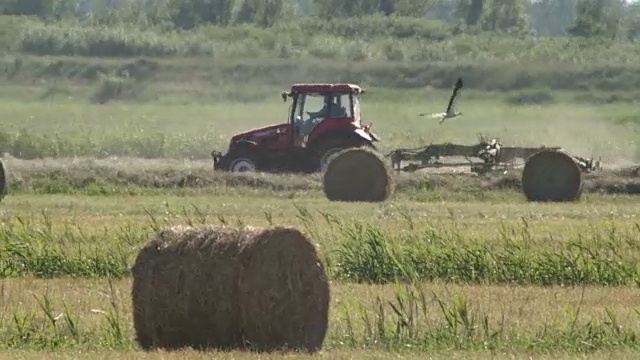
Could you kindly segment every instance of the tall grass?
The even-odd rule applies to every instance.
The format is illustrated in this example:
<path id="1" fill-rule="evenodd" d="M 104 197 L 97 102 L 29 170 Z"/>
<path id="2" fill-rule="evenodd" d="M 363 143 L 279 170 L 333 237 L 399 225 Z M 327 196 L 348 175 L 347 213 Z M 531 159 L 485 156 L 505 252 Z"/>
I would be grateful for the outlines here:
<path id="1" fill-rule="evenodd" d="M 82 322 L 77 309 L 72 308 L 63 300 L 60 304 L 47 293 L 33 295 L 37 305 L 37 311 L 26 311 L 4 299 L 4 292 L 0 293 L 0 303 L 4 303 L 4 310 L 11 308 L 11 313 L 4 313 L 0 318 L 0 335 L 3 339 L 0 349 L 17 349 L 54 350 L 58 351 L 66 349 L 81 348 L 131 349 L 134 345 L 132 340 L 129 336 L 129 314 L 123 314 L 123 300 L 110 279 L 108 279 L 108 290 L 109 306 L 107 310 L 101 309 L 91 309 L 96 315 L 101 317 L 103 321 L 94 321 L 89 326 Z"/>
<path id="2" fill-rule="evenodd" d="M 29 276 L 44 278 L 51 278 L 60 276 L 83 277 L 121 277 L 129 275 L 129 266 L 132 262 L 131 247 L 143 241 L 145 234 L 144 229 L 128 228 L 106 229 L 102 235 L 86 235 L 81 227 L 68 223 L 55 229 L 47 213 L 43 212 L 41 221 L 35 223 L 31 218 L 16 217 L 3 221 L 0 234 L 0 277 Z"/>
<path id="3" fill-rule="evenodd" d="M 146 131 L 139 129 L 135 132 L 123 132 L 116 134 L 98 136 L 71 136 L 60 133 L 39 134 L 24 129 L 14 132 L 0 132 L 0 151 L 22 159 L 73 157 L 82 156 L 93 156 L 99 158 L 110 156 L 129 156 L 143 158 L 185 158 L 208 159 L 212 148 L 217 145 L 222 148 L 222 141 L 218 135 L 209 131 L 204 133 L 199 137 L 193 137 L 180 133 L 168 133 L 157 131 Z M 115 97 L 126 96 L 127 89 L 118 88 L 122 83 L 118 80 L 104 80 L 107 82 L 102 89 L 95 94 L 96 100 L 101 102 L 110 100 Z M 137 88 L 126 81 L 124 87 L 133 86 L 134 93 Z"/>
<path id="4" fill-rule="evenodd" d="M 344 303 L 335 305 L 330 318 L 331 325 L 325 341 L 325 350 L 350 349 L 362 349 L 410 352 L 459 350 L 474 351 L 542 352 L 557 351 L 573 354 L 619 349 L 631 350 L 640 348 L 640 335 L 636 328 L 620 327 L 616 312 L 605 306 L 601 316 L 590 316 L 584 321 L 578 321 L 580 305 L 571 309 L 572 316 L 562 321 L 546 321 L 541 328 L 529 329 L 524 325 L 505 324 L 505 314 L 502 313 L 502 322 L 496 322 L 484 311 L 500 312 L 495 309 L 477 309 L 473 300 L 457 293 L 447 300 L 448 294 L 429 292 L 418 286 L 406 286 L 393 291 L 390 297 L 378 295 L 371 301 L 352 299 Z M 4 292 L 0 292 L 0 303 L 4 304 L 4 311 L 0 316 L 0 349 L 31 349 L 54 351 L 69 349 L 120 350 L 139 350 L 134 337 L 127 290 L 115 287 L 111 280 L 96 286 L 108 299 L 100 304 L 94 304 L 90 314 L 68 306 L 68 302 L 55 297 L 48 292 L 33 295 L 34 307 L 28 308 L 13 301 Z M 540 309 L 540 313 L 553 313 L 555 309 Z M 76 297 L 70 296 L 67 301 L 78 301 Z"/>
<path id="5" fill-rule="evenodd" d="M 605 308 L 603 319 L 591 318 L 584 324 L 577 324 L 581 306 L 574 308 L 572 317 L 565 323 L 546 324 L 543 331 L 525 332 L 505 325 L 505 315 L 502 313 L 502 322 L 494 323 L 487 314 L 474 308 L 473 301 L 461 294 L 454 294 L 450 300 L 444 300 L 441 294 L 426 291 L 418 285 L 408 285 L 394 292 L 393 300 L 388 300 L 376 295 L 372 306 L 366 307 L 361 305 L 356 309 L 348 305 L 340 307 L 340 315 L 346 324 L 340 343 L 357 348 L 383 348 L 393 350 L 429 351 L 434 349 L 451 350 L 472 350 L 517 351 L 523 349 L 536 352 L 560 350 L 572 353 L 586 353 L 598 350 L 618 348 L 632 349 L 640 345 L 637 335 L 633 330 L 622 328 L 616 318 L 616 313 L 609 308 Z M 434 319 L 432 313 L 438 313 L 438 317 Z M 540 308 L 540 313 L 546 311 Z"/>
<path id="6" fill-rule="evenodd" d="M 640 234 L 640 224 L 625 232 L 603 225 L 579 232 L 574 236 L 554 244 L 553 237 L 534 240 L 524 219 L 521 226 L 503 226 L 498 239 L 478 239 L 456 227 L 452 230 L 439 229 L 428 225 L 414 228 L 410 219 L 406 231 L 390 233 L 375 224 L 340 220 L 327 212 L 317 219 L 305 207 L 298 207 L 299 219 L 308 233 L 321 244 L 332 279 L 345 281 L 372 283 L 385 283 L 438 280 L 446 282 L 472 284 L 570 285 L 587 284 L 610 286 L 640 284 L 640 266 L 636 263 L 640 250 L 636 240 Z M 178 222 L 187 224 L 212 223 L 230 224 L 224 216 L 207 215 L 195 208 L 177 213 L 168 208 L 176 216 L 172 219 L 151 217 L 149 222 L 124 227 L 105 228 L 103 232 L 87 236 L 82 226 L 71 222 L 53 226 L 45 213 L 40 223 L 20 218 L 6 218 L 0 230 L 0 273 L 3 277 L 32 276 L 48 278 L 58 276 L 99 277 L 127 277 L 136 252 L 158 227 Z"/>
<path id="7" fill-rule="evenodd" d="M 570 285 L 589 284 L 613 286 L 634 284 L 640 286 L 640 267 L 637 262 L 637 251 L 639 247 L 636 240 L 640 234 L 640 224 L 636 225 L 635 231 L 631 233 L 621 233 L 611 229 L 602 233 L 579 234 L 576 239 L 545 249 L 540 249 L 539 242 L 533 242 L 525 219 L 521 229 L 501 228 L 501 239 L 490 244 L 480 239 L 470 239 L 457 232 L 448 234 L 434 231 L 423 233 L 408 233 L 400 236 L 387 233 L 375 226 L 358 224 L 343 226 L 339 230 L 345 237 L 333 260 L 336 264 L 334 276 L 339 279 L 370 283 L 390 283 L 415 279 L 422 281 L 442 280 L 447 282 L 488 284 L 497 283 L 545 285 Z M 550 235 L 548 241 L 554 241 Z"/>

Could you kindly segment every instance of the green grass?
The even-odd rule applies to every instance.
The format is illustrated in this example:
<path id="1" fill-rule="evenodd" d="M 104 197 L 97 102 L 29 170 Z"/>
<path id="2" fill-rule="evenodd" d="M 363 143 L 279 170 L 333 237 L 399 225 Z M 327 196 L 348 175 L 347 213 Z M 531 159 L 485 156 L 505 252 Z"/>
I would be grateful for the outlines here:
<path id="1" fill-rule="evenodd" d="M 0 150 L 18 158 L 30 159 L 40 157 L 62 158 L 80 156 L 118 156 L 152 158 L 180 158 L 209 159 L 212 149 L 226 151 L 230 136 L 241 131 L 272 124 L 286 122 L 288 105 L 276 99 L 241 103 L 179 104 L 150 102 L 145 104 L 115 103 L 110 106 L 95 105 L 74 101 L 54 102 L 32 101 L 7 101 L 3 103 L 3 125 L 0 131 Z M 478 133 L 498 138 L 505 144 L 533 146 L 561 146 L 581 156 L 602 156 L 605 162 L 634 161 L 638 155 L 638 127 L 640 115 L 633 105 L 614 104 L 598 106 L 563 102 L 546 106 L 521 106 L 508 104 L 488 98 L 483 99 L 461 97 L 457 106 L 465 115 L 440 125 L 432 119 L 416 116 L 421 112 L 440 112 L 446 104 L 448 94 L 443 92 L 407 92 L 396 101 L 384 101 L 384 97 L 397 95 L 392 91 L 372 89 L 373 93 L 364 95 L 362 109 L 363 123 L 373 123 L 373 130 L 381 136 L 380 148 L 383 153 L 398 147 L 411 148 L 435 142 L 443 143 L 450 141 L 472 144 L 478 141 Z"/>
<path id="2" fill-rule="evenodd" d="M 330 315 L 334 325 L 329 331 L 325 344 L 325 352 L 349 351 L 389 351 L 409 355 L 429 351 L 446 354 L 452 351 L 481 352 L 487 350 L 510 353 L 520 351 L 539 354 L 559 351 L 575 354 L 589 354 L 597 351 L 638 350 L 637 326 L 630 328 L 617 328 L 622 324 L 626 325 L 635 319 L 621 319 L 614 308 L 607 308 L 602 315 L 596 316 L 592 304 L 563 304 L 563 310 L 568 313 L 555 321 L 541 322 L 526 316 L 519 316 L 534 328 L 528 329 L 509 320 L 496 323 L 501 311 L 494 305 L 473 301 L 470 297 L 479 290 L 471 288 L 459 290 L 452 294 L 445 294 L 443 289 L 415 286 L 378 289 L 378 295 L 369 300 L 353 301 L 346 296 L 365 293 L 360 288 L 344 286 L 335 287 L 337 298 L 345 301 Z M 3 349 L 23 349 L 56 352 L 82 349 L 86 351 L 106 350 L 129 351 L 138 348 L 133 341 L 127 291 L 128 282 L 103 281 L 98 283 L 78 282 L 82 287 L 93 286 L 104 295 L 89 294 L 84 300 L 73 295 L 67 299 L 82 310 L 74 311 L 66 301 L 57 301 L 52 297 L 60 293 L 70 283 L 54 282 L 50 291 L 38 294 L 20 295 L 13 292 L 20 286 L 31 290 L 42 283 L 11 281 L 5 291 L 24 302 L 22 310 L 9 303 L 11 317 L 2 322 Z M 597 290 L 590 289 L 581 295 L 590 303 L 599 295 Z M 560 314 L 557 310 L 548 307 L 539 310 L 542 315 Z M 588 322 L 580 319 L 580 310 L 587 312 Z M 536 293 L 530 289 L 519 290 L 530 296 Z M 517 306 L 526 306 L 525 302 L 516 299 Z M 500 292 L 505 289 L 493 289 Z"/>
<path id="3" fill-rule="evenodd" d="M 487 198 L 456 200 L 452 192 L 443 192 L 443 198 L 418 201 L 410 196 L 397 198 L 383 204 L 331 203 L 315 193 L 299 192 L 295 199 L 279 196 L 284 191 L 257 187 L 249 194 L 232 186 L 219 185 L 197 193 L 185 193 L 175 190 L 154 194 L 95 196 L 59 194 L 11 194 L 2 201 L 0 231 L 1 302 L 4 310 L 0 320 L 4 354 L 63 354 L 112 352 L 122 358 L 140 353 L 132 333 L 129 269 L 136 254 L 157 226 L 184 223 L 224 223 L 230 226 L 284 224 L 297 226 L 307 232 L 319 245 L 332 282 L 331 324 L 324 351 L 338 357 L 345 352 L 358 356 L 390 354 L 412 356 L 431 354 L 470 356 L 490 350 L 503 354 L 590 354 L 637 351 L 638 326 L 634 300 L 637 289 L 638 216 L 637 196 L 587 194 L 580 204 L 529 204 L 517 194 L 491 189 Z M 288 179 L 266 178 L 267 182 L 284 183 Z M 61 169 L 59 161 L 48 164 Z M 290 178 L 305 185 L 307 180 Z"/>
<path id="4" fill-rule="evenodd" d="M 582 204 L 551 204 L 459 202 L 436 203 L 341 204 L 307 198 L 302 204 L 269 197 L 245 205 L 237 202 L 243 197 L 146 197 L 132 203 L 125 198 L 89 202 L 89 197 L 33 196 L 22 195 L 4 202 L 1 239 L 0 266 L 4 271 L 0 295 L 5 310 L 0 318 L 4 349 L 55 352 L 117 351 L 129 354 L 137 350 L 131 321 L 129 268 L 138 248 L 146 242 L 155 227 L 181 223 L 225 223 L 229 225 L 295 224 L 313 237 L 328 265 L 332 283 L 331 325 L 325 348 L 330 354 L 343 351 L 376 351 L 411 355 L 434 351 L 442 355 L 461 350 L 468 355 L 487 350 L 516 354 L 589 354 L 594 352 L 638 350 L 637 316 L 634 312 L 638 225 L 633 221 L 639 214 L 635 197 L 615 200 L 600 195 Z M 358 285 L 356 276 L 388 285 Z M 33 211 L 48 208 L 39 215 Z M 83 207 L 70 205 L 74 200 Z"/>
<path id="5" fill-rule="evenodd" d="M 557 223 L 551 226 L 537 216 L 526 215 L 531 206 L 521 199 L 512 211 L 515 216 L 505 222 L 482 209 L 491 204 L 477 201 L 470 206 L 447 206 L 447 217 L 415 219 L 430 204 L 424 203 L 412 209 L 377 206 L 372 215 L 384 221 L 382 225 L 369 220 L 344 219 L 340 212 L 330 211 L 335 205 L 318 198 L 313 202 L 322 206 L 316 210 L 299 204 L 310 201 L 303 196 L 290 205 L 289 200 L 270 197 L 256 198 L 256 206 L 233 216 L 215 209 L 227 207 L 228 196 L 214 201 L 204 208 L 185 199 L 172 206 L 167 204 L 163 211 L 153 202 L 134 205 L 130 214 L 135 220 L 117 222 L 92 231 L 77 219 L 61 219 L 46 212 L 38 219 L 8 213 L 0 233 L 0 266 L 3 276 L 13 277 L 32 276 L 49 278 L 59 276 L 86 277 L 127 277 L 138 248 L 148 240 L 156 227 L 179 223 L 189 224 L 214 223 L 231 226 L 260 223 L 266 225 L 294 222 L 303 227 L 320 245 L 333 277 L 338 280 L 378 283 L 414 280 L 490 284 L 555 285 L 593 284 L 610 286 L 636 284 L 640 279 L 640 271 L 637 267 L 638 248 L 634 240 L 640 233 L 640 225 L 635 221 L 600 220 L 594 215 L 582 215 L 561 210 L 551 217 L 577 217 L 569 224 Z M 608 201 L 608 197 L 594 196 L 591 201 L 599 202 Z M 6 201 L 9 208 L 21 204 L 15 199 Z M 494 230 L 479 228 L 486 217 L 492 218 L 483 222 Z M 554 229 L 564 228 L 563 236 L 554 234 Z M 120 196 L 108 202 L 118 204 Z M 285 207 L 289 214 L 282 220 Z M 630 196 L 628 206 L 635 204 Z M 631 211 L 633 218 L 638 210 Z"/>

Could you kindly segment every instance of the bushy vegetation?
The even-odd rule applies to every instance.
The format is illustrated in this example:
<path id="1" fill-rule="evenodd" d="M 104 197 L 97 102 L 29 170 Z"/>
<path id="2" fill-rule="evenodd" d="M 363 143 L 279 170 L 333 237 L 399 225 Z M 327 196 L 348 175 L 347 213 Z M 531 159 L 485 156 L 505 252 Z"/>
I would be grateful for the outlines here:
<path id="1" fill-rule="evenodd" d="M 289 78 L 294 74 L 308 76 L 309 71 L 340 80 L 365 80 L 375 85 L 393 87 L 450 86 L 451 78 L 462 73 L 468 80 L 468 88 L 515 89 L 542 87 L 557 89 L 616 91 L 635 88 L 639 52 L 635 42 L 637 6 L 617 4 L 616 0 L 559 0 L 530 3 L 519 1 L 500 2 L 479 0 L 457 2 L 445 0 L 431 2 L 427 5 L 414 1 L 359 1 L 347 6 L 331 0 L 299 1 L 278 0 L 268 2 L 217 0 L 208 5 L 200 0 L 189 0 L 190 7 L 173 0 L 137 3 L 112 8 L 98 1 L 84 1 L 78 8 L 72 0 L 59 0 L 54 7 L 32 0 L 33 5 L 18 7 L 17 2 L 4 6 L 4 13 L 36 15 L 38 19 L 18 21 L 13 16 L 1 18 L 4 32 L 0 34 L 0 47 L 10 48 L 14 55 L 24 54 L 110 58 L 133 57 L 205 57 L 195 63 L 183 63 L 179 72 L 194 75 L 202 67 L 225 68 L 215 73 L 239 75 L 257 83 Z M 249 66 L 230 69 L 224 65 L 229 59 L 257 59 Z M 172 69 L 161 67 L 158 73 L 172 73 Z M 317 62 L 309 65 L 299 59 Z"/>
<path id="2" fill-rule="evenodd" d="M 502 226 L 499 238 L 484 241 L 470 236 L 462 230 L 446 230 L 422 223 L 419 229 L 406 231 L 400 234 L 385 231 L 377 225 L 343 221 L 328 212 L 314 217 L 305 207 L 299 207 L 299 216 L 307 230 L 322 245 L 330 273 L 336 279 L 358 282 L 381 283 L 437 281 L 470 284 L 569 285 L 589 284 L 609 286 L 640 285 L 640 272 L 635 261 L 640 249 L 634 241 L 640 233 L 640 224 L 628 232 L 616 230 L 605 226 L 550 244 L 553 239 L 534 239 L 525 218 L 521 227 Z M 29 219 L 5 219 L 0 235 L 0 268 L 2 277 L 31 276 L 47 278 L 57 276 L 92 277 L 127 277 L 137 249 L 148 240 L 156 227 L 168 225 L 167 220 L 154 217 L 145 224 L 108 229 L 95 235 L 85 236 L 82 227 L 72 223 L 54 228 L 45 215 L 44 221 L 37 223 Z M 182 222 L 190 225 L 211 222 L 207 215 L 197 208 L 172 215 L 180 215 Z M 228 219 L 219 214 L 217 221 L 227 225 Z M 409 230 L 413 227 L 412 221 L 407 217 Z"/>

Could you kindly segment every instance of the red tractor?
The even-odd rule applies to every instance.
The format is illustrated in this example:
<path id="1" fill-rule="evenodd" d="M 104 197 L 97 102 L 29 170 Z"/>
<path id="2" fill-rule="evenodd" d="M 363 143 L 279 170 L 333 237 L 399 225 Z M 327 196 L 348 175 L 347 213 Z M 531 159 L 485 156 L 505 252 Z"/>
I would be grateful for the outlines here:
<path id="1" fill-rule="evenodd" d="M 370 129 L 370 125 L 366 126 L 361 125 L 359 96 L 365 91 L 356 85 L 345 83 L 338 84 L 294 84 L 289 92 L 282 93 L 282 99 L 286 102 L 288 98 L 293 98 L 289 110 L 287 123 L 263 127 L 238 134 L 232 137 L 226 154 L 216 151 L 212 151 L 214 169 L 233 172 L 261 171 L 268 172 L 321 172 L 332 154 L 345 148 L 360 147 L 370 147 L 375 149 L 373 142 L 380 140 Z"/>

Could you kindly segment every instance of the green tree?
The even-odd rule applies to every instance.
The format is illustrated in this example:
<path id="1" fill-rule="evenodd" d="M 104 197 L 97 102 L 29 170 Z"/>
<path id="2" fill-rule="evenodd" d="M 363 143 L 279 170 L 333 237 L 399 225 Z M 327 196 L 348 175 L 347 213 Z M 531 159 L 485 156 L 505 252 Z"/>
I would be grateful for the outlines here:
<path id="1" fill-rule="evenodd" d="M 536 30 L 536 33 L 540 35 L 552 35 L 560 36 L 565 35 L 567 30 L 575 20 L 576 0 L 540 0 L 535 2 L 531 3 L 530 18 L 533 26 Z"/>
<path id="2" fill-rule="evenodd" d="M 265 28 L 272 26 L 280 20 L 292 15 L 295 9 L 293 0 L 243 0 L 236 16 L 236 22 L 241 23 L 252 23 Z"/>
<path id="3" fill-rule="evenodd" d="M 483 30 L 490 31 L 496 31 L 512 33 L 521 33 L 530 30 L 530 26 L 524 0 L 492 0 L 485 4 L 485 8 L 481 21 Z"/>
<path id="4" fill-rule="evenodd" d="M 472 27 L 478 25 L 479 22 L 483 15 L 484 9 L 485 0 L 459 0 L 456 9 L 456 16 L 461 19 L 465 25 Z"/>
<path id="5" fill-rule="evenodd" d="M 395 0 L 395 14 L 402 16 L 413 16 L 420 17 L 424 16 L 428 8 L 432 5 L 432 1 L 422 0 Z"/>
<path id="6" fill-rule="evenodd" d="M 0 14 L 11 15 L 21 15 L 36 16 L 44 18 L 53 15 L 54 3 L 52 0 L 0 0 Z"/>
<path id="7" fill-rule="evenodd" d="M 235 0 L 170 0 L 168 6 L 170 10 L 172 20 L 175 26 L 182 28 L 192 28 L 201 23 L 211 23 L 219 25 L 228 25 L 231 21 Z"/>
<path id="8" fill-rule="evenodd" d="M 315 14 L 325 18 L 336 17 L 355 17 L 374 14 L 379 11 L 379 0 L 315 0 L 313 4 L 314 12 Z"/>
<path id="9" fill-rule="evenodd" d="M 574 24 L 567 31 L 571 36 L 588 37 L 600 37 L 615 38 L 618 36 L 623 15 L 624 5 L 623 1 L 619 0 L 578 0 L 576 6 L 576 16 Z"/>

